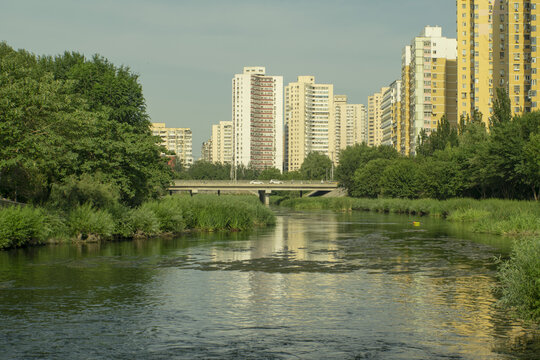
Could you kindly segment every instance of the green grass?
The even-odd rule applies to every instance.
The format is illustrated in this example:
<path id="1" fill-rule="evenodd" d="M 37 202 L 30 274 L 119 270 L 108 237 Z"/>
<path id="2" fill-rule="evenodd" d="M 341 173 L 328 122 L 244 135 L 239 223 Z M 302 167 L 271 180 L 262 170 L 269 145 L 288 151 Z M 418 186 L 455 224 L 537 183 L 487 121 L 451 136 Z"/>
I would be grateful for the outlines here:
<path id="1" fill-rule="evenodd" d="M 502 305 L 513 310 L 519 318 L 535 322 L 540 324 L 540 237 L 530 237 L 516 241 L 510 259 L 502 264 L 499 270 L 500 288 L 501 297 L 500 301 Z"/>
<path id="2" fill-rule="evenodd" d="M 453 222 L 466 224 L 472 231 L 505 235 L 540 235 L 540 204 L 536 202 L 493 199 L 479 200 L 464 198 L 458 198 L 440 201 L 432 199 L 419 199 L 415 200 L 382 198 L 377 199 L 347 198 L 298 198 L 281 201 L 280 205 L 299 210 L 323 210 L 346 211 L 354 210 L 379 212 L 441 217 Z"/>

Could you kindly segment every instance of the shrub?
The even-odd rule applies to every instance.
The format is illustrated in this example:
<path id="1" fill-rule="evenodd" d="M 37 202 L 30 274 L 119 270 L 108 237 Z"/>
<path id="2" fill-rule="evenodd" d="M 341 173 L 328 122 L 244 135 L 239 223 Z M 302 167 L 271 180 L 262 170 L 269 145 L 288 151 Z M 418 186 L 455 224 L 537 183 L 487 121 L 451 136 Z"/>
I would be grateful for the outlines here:
<path id="1" fill-rule="evenodd" d="M 68 224 L 71 235 L 83 240 L 87 239 L 90 236 L 94 236 L 98 238 L 109 237 L 113 234 L 115 227 L 115 223 L 109 211 L 96 209 L 89 204 L 85 204 L 75 208 L 69 213 Z"/>
<path id="2" fill-rule="evenodd" d="M 162 232 L 166 232 L 179 233 L 185 229 L 185 223 L 183 217 L 183 209 L 182 204 L 173 197 L 168 196 L 159 200 L 153 200 L 145 203 L 140 207 L 141 211 L 154 213 L 159 222 L 159 230 Z"/>
<path id="3" fill-rule="evenodd" d="M 142 235 L 151 236 L 158 234 L 160 230 L 160 222 L 158 217 L 150 208 L 146 207 L 141 207 L 129 211 L 127 222 L 127 228 L 130 234 L 138 234 Z"/>
<path id="4" fill-rule="evenodd" d="M 499 276 L 501 284 L 501 297 L 500 301 L 503 305 L 514 309 L 519 317 L 526 320 L 540 322 L 540 237 L 520 240 L 516 243 L 513 249 L 510 259 L 502 264 L 499 270 Z"/>
<path id="5" fill-rule="evenodd" d="M 99 209 L 109 209 L 113 207 L 118 203 L 120 195 L 118 189 L 111 184 L 101 181 L 98 176 L 93 176 L 85 174 L 78 178 L 72 176 L 65 179 L 63 183 L 59 184 L 52 184 L 51 193 L 49 199 L 49 205 L 55 208 L 68 211 L 84 204 L 89 204 L 93 207 Z"/>
<path id="6" fill-rule="evenodd" d="M 50 234 L 52 230 L 50 225 L 52 221 L 48 222 L 44 211 L 30 206 L 22 207 L 10 206 L 12 207 L 0 208 L 0 249 L 15 247 L 21 247 L 31 243 L 38 244 L 44 242 Z"/>

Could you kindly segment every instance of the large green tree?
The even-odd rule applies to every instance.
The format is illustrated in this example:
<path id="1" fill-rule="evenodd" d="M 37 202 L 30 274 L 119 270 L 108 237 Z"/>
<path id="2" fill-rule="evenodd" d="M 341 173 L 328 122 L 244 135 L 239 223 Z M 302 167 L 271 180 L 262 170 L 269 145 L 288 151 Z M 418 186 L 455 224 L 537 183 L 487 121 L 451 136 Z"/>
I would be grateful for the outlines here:
<path id="1" fill-rule="evenodd" d="M 122 200 L 128 204 L 138 204 L 147 198 L 159 195 L 170 181 L 171 173 L 160 153 L 165 150 L 159 145 L 159 139 L 151 135 L 141 89 L 134 76 L 129 77 L 126 68 L 116 68 L 98 56 L 89 62 L 81 55 L 75 54 L 55 59 L 40 59 L 24 51 L 16 51 L 4 43 L 0 43 L 0 195 L 24 201 L 37 202 L 47 200 L 53 184 L 60 184 L 67 178 L 77 177 L 98 172 L 104 174 L 104 180 L 118 188 Z M 75 67 L 98 68 L 91 76 L 94 81 L 90 91 L 85 90 L 84 79 L 69 75 Z M 110 94 L 101 97 L 90 95 L 101 92 Z M 115 99 L 114 92 L 122 93 L 121 100 Z"/>
<path id="2" fill-rule="evenodd" d="M 300 169 L 301 174 L 304 179 L 309 180 L 327 179 L 331 176 L 332 166 L 332 162 L 329 157 L 321 153 L 317 152 L 311 152 L 304 160 Z"/>

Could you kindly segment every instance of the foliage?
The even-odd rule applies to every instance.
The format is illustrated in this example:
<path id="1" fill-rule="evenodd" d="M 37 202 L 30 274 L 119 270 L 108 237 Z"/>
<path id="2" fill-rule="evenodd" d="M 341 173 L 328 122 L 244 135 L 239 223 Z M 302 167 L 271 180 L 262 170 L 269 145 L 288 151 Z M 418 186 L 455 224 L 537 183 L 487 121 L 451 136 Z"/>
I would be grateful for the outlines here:
<path id="1" fill-rule="evenodd" d="M 68 220 L 67 224 L 71 235 L 80 240 L 86 240 L 90 238 L 94 238 L 97 240 L 103 238 L 109 238 L 114 234 L 115 224 L 113 217 L 108 211 L 96 209 L 89 204 L 84 204 L 73 209 L 69 214 Z"/>
<path id="2" fill-rule="evenodd" d="M 482 120 L 482 114 L 476 111 L 470 116 L 462 116 L 456 129 L 444 116 L 440 121 L 436 130 L 429 135 L 424 131 L 420 134 L 416 151 L 417 156 L 406 159 L 396 156 L 386 156 L 378 154 L 381 148 L 369 148 L 363 144 L 345 149 L 341 154 L 337 175 L 341 185 L 347 188 L 349 195 L 359 197 L 394 197 L 447 199 L 454 197 L 470 197 L 478 199 L 497 198 L 526 200 L 531 199 L 538 200 L 540 191 L 540 111 L 511 117 L 510 102 L 504 90 L 498 90 L 498 96 L 488 130 Z M 388 159 L 390 162 L 369 163 L 376 158 Z"/>
<path id="3" fill-rule="evenodd" d="M 365 167 L 369 161 L 376 159 L 395 159 L 399 156 L 396 150 L 389 146 L 370 147 L 363 143 L 350 146 L 340 152 L 340 161 L 339 165 L 336 169 L 336 177 L 342 186 L 346 188 L 350 195 L 354 190 L 355 174 L 356 170 Z"/>
<path id="4" fill-rule="evenodd" d="M 329 157 L 321 153 L 317 152 L 310 152 L 304 160 L 301 166 L 300 171 L 304 180 L 309 180 L 328 179 L 330 175 L 332 167 L 332 162 Z"/>
<path id="5" fill-rule="evenodd" d="M 512 252 L 510 259 L 502 264 L 499 271 L 499 276 L 501 284 L 501 294 L 502 296 L 500 300 L 503 305 L 514 309 L 520 318 L 537 322 L 540 322 L 540 237 L 532 237 L 524 239 L 517 240 Z"/>
<path id="6" fill-rule="evenodd" d="M 42 209 L 35 208 L 30 206 L 22 207 L 11 206 L 4 208 L 0 208 L 0 250 L 7 248 L 20 247 L 30 244 L 36 244 L 43 243 L 51 233 L 52 229 L 45 213 Z"/>
<path id="7" fill-rule="evenodd" d="M 258 177 L 259 180 L 261 180 L 282 179 L 282 176 L 281 171 L 275 168 L 268 168 L 261 171 Z"/>
<path id="8" fill-rule="evenodd" d="M 389 165 L 384 168 L 380 180 L 381 192 L 383 196 L 395 198 L 406 198 L 411 199 L 418 198 L 421 190 L 421 185 L 419 181 L 418 168 L 417 164 L 413 160 L 404 158 L 392 161 Z"/>
<path id="9" fill-rule="evenodd" d="M 350 196 L 359 197 L 377 198 L 381 193 L 381 181 L 385 168 L 391 164 L 391 160 L 387 159 L 375 159 L 370 161 L 362 167 L 356 170 L 353 179 L 353 185 Z"/>
<path id="10" fill-rule="evenodd" d="M 110 183 L 102 181 L 103 175 L 97 173 L 93 175 L 84 174 L 79 178 L 72 176 L 66 177 L 62 183 L 57 183 L 52 185 L 51 193 L 49 199 L 49 205 L 55 208 L 67 211 L 81 205 L 86 203 L 98 209 L 110 209 L 116 206 L 119 200 L 119 191 Z"/>
<path id="11" fill-rule="evenodd" d="M 16 51 L 4 43 L 0 43 L 0 113 L 2 117 L 0 124 L 0 195 L 26 202 L 40 203 L 48 200 L 53 185 L 69 183 L 68 177 L 79 178 L 85 174 L 101 173 L 103 182 L 109 183 L 118 189 L 121 200 L 127 204 L 138 204 L 146 199 L 158 196 L 169 183 L 172 173 L 160 155 L 163 150 L 159 145 L 159 139 L 151 135 L 141 87 L 136 77 L 125 67 L 118 68 L 97 55 L 91 61 L 76 53 L 67 53 L 56 58 L 46 57 L 39 58 L 22 50 Z"/>

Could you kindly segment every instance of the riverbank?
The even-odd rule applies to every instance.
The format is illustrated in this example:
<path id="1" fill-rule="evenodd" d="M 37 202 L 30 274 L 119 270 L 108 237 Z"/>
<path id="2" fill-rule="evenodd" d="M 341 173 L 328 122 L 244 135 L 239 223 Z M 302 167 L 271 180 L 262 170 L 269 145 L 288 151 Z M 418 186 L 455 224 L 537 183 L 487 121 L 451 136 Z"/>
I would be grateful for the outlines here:
<path id="1" fill-rule="evenodd" d="M 383 213 L 392 213 L 413 215 L 442 217 L 449 221 L 466 225 L 471 231 L 476 232 L 515 236 L 531 236 L 540 235 L 540 204 L 537 202 L 493 199 L 479 200 L 464 198 L 446 200 L 420 199 L 416 200 L 402 199 L 369 199 L 345 197 L 343 198 L 299 198 L 282 200 L 274 198 L 274 203 L 298 210 L 308 210 L 323 209 L 337 211 L 371 211 Z"/>
<path id="2" fill-rule="evenodd" d="M 185 196 L 167 196 L 158 200 L 149 201 L 136 208 L 128 208 L 118 204 L 104 209 L 98 209 L 88 204 L 82 205 L 66 211 L 29 206 L 0 208 L 0 250 L 4 249 L 49 243 L 76 242 L 90 242 L 95 241 L 160 236 L 167 234 L 173 235 L 192 230 L 203 231 L 243 231 L 255 227 L 275 224 L 275 217 L 271 210 L 261 204 L 256 196 L 200 195 L 193 197 Z"/>

